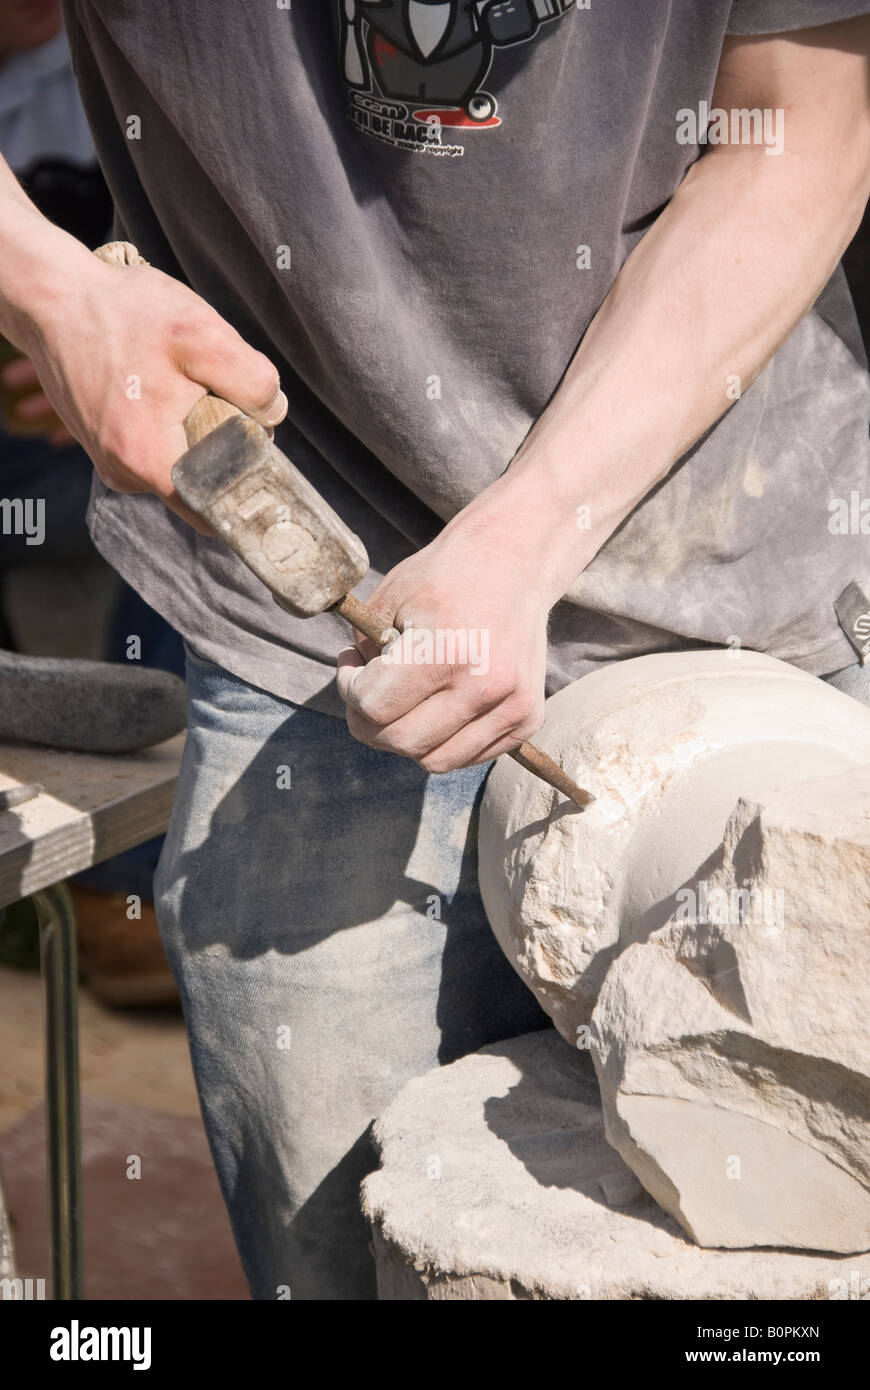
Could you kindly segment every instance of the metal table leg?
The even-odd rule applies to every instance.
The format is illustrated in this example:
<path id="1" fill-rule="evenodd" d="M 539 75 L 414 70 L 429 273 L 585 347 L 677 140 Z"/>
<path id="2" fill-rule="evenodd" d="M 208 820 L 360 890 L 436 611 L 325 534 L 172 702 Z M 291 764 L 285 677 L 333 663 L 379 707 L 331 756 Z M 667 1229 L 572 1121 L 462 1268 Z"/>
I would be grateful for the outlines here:
<path id="1" fill-rule="evenodd" d="M 77 946 L 73 903 L 66 887 L 61 883 L 32 895 L 38 916 L 44 999 L 47 1168 L 49 1186 L 52 1294 L 54 1300 L 77 1300 L 83 1298 L 80 1095 L 79 1091 Z"/>
<path id="2" fill-rule="evenodd" d="M 4 1281 L 2 1285 L 4 1292 L 2 1296 L 6 1297 L 5 1290 L 6 1286 L 5 1281 L 15 1279 L 15 1266 L 14 1251 L 9 1220 L 5 1205 L 2 1189 L 0 1187 L 0 1281 Z"/>

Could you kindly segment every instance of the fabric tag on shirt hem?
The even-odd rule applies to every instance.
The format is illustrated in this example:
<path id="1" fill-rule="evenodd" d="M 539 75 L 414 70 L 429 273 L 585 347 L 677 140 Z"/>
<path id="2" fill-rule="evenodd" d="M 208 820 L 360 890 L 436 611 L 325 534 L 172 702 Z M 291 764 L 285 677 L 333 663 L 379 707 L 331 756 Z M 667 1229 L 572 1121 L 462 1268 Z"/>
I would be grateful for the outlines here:
<path id="1" fill-rule="evenodd" d="M 852 581 L 842 592 L 833 605 L 839 622 L 846 636 L 858 655 L 861 665 L 864 666 L 870 656 L 870 598 L 863 587 L 856 581 Z"/>

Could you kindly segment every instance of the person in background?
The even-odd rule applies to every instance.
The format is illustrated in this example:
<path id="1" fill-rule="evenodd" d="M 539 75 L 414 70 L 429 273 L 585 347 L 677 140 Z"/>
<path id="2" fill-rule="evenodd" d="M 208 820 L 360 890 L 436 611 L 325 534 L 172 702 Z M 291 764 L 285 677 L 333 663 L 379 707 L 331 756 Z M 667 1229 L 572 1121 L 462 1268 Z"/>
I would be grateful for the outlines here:
<path id="1" fill-rule="evenodd" d="M 183 650 L 176 632 L 103 564 L 90 539 L 85 521 L 93 471 L 89 456 L 74 442 L 44 395 L 30 360 L 4 340 L 0 342 L 0 497 L 42 498 L 45 506 L 44 541 L 36 547 L 24 535 L 0 535 L 0 646 L 33 654 L 95 656 L 114 661 L 126 660 L 128 636 L 140 637 L 143 663 L 183 674 Z M 110 238 L 113 209 L 77 90 L 59 0 L 2 0 L 0 7 L 0 151 L 41 213 L 91 248 Z M 83 971 L 93 992 L 107 1003 L 121 1006 L 173 1002 L 178 996 L 162 950 L 154 916 L 152 878 L 162 844 L 162 837 L 89 871 L 73 883 Z M 45 602 L 59 613 L 35 631 L 31 613 Z M 141 900 L 141 919 L 127 918 L 127 898 L 134 893 Z M 78 603 L 77 621 L 67 624 L 67 603 Z"/>

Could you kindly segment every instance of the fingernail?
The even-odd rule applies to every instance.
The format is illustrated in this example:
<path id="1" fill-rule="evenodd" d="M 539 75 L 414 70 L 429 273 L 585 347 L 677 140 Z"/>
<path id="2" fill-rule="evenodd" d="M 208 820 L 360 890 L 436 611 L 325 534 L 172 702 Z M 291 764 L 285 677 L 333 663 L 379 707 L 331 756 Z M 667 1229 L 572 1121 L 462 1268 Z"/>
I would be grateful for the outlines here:
<path id="1" fill-rule="evenodd" d="M 273 427 L 279 424 L 285 419 L 288 409 L 288 402 L 284 392 L 279 390 L 276 400 L 267 418 L 266 423 L 269 427 Z"/>

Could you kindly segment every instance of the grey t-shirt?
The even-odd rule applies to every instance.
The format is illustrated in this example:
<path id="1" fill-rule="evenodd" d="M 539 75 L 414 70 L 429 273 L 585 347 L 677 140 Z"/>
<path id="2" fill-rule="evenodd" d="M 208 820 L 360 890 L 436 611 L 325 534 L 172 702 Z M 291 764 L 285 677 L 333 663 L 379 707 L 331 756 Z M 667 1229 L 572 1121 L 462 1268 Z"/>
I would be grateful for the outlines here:
<path id="1" fill-rule="evenodd" d="M 724 35 L 800 28 L 870 11 L 870 0 L 656 0 L 521 0 L 435 4 L 428 0 L 294 0 L 291 8 L 232 0 L 67 0 L 67 14 L 79 82 L 124 233 L 154 265 L 183 278 L 277 364 L 291 405 L 277 441 L 364 541 L 374 566 L 361 594 L 502 473 L 550 397 L 620 267 L 702 152 L 685 121 L 710 99 Z M 855 660 L 832 606 L 849 581 L 870 582 L 870 548 L 860 523 L 870 508 L 870 385 L 848 290 L 839 270 L 814 308 L 728 413 L 628 517 L 552 613 L 549 690 L 611 659 L 711 643 L 760 649 L 820 674 Z M 203 540 L 148 496 L 119 497 L 97 483 L 92 504 L 93 537 L 106 556 L 206 657 L 279 696 L 339 714 L 332 672 L 348 628 L 334 615 L 294 621 L 218 541 Z"/>

